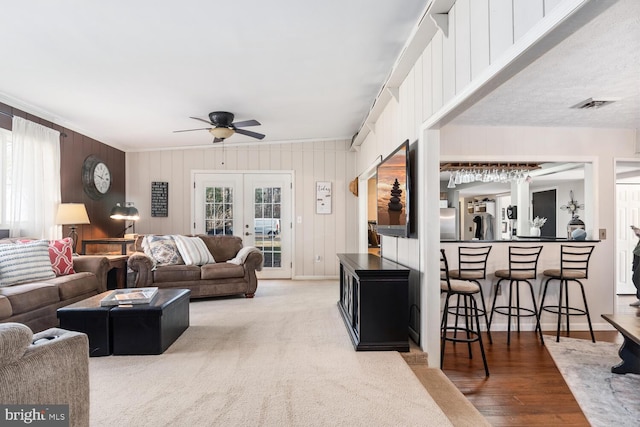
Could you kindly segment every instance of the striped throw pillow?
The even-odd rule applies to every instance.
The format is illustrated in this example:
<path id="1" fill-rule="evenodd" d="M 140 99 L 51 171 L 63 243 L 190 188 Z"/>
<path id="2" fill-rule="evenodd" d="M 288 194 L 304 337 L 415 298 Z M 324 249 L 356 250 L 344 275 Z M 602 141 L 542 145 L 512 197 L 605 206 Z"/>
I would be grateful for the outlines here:
<path id="1" fill-rule="evenodd" d="M 48 240 L 39 240 L 21 244 L 4 244 L 0 245 L 0 286 L 8 286 L 16 284 L 47 279 L 55 277 L 49 255 L 49 244 Z"/>
<path id="2" fill-rule="evenodd" d="M 179 251 L 186 265 L 199 265 L 215 263 L 215 261 L 204 242 L 198 237 L 190 237 L 178 235 L 172 235 L 175 241 Z"/>

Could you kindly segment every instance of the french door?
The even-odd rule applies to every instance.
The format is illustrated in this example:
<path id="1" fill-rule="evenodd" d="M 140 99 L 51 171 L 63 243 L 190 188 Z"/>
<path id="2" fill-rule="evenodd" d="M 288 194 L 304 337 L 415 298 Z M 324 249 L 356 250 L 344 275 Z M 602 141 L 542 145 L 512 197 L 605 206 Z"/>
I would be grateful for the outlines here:
<path id="1" fill-rule="evenodd" d="M 262 250 L 265 259 L 263 270 L 257 274 L 261 278 L 291 278 L 292 272 L 291 258 L 292 248 L 292 178 L 290 173 L 219 173 L 197 172 L 194 175 L 194 199 L 192 233 L 197 234 L 220 234 L 235 235 L 242 238 L 244 246 L 255 246 Z"/>

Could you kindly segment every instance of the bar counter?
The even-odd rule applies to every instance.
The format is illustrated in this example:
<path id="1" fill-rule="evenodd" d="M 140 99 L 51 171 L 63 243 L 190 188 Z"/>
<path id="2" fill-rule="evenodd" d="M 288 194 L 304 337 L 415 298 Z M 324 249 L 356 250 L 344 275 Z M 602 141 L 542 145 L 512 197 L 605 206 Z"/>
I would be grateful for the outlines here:
<path id="1" fill-rule="evenodd" d="M 610 308 L 608 303 L 603 305 L 604 301 L 610 301 L 611 285 L 610 281 L 602 280 L 604 271 L 602 265 L 596 260 L 601 259 L 598 244 L 601 240 L 571 240 L 564 238 L 553 238 L 520 236 L 511 240 L 442 240 L 440 246 L 446 253 L 450 269 L 458 269 L 458 247 L 492 246 L 487 262 L 487 275 L 485 280 L 481 281 L 486 301 L 487 308 L 490 309 L 497 280 L 493 273 L 499 269 L 508 269 L 509 246 L 543 246 L 538 262 L 537 279 L 532 282 L 538 303 L 541 295 L 540 287 L 545 278 L 542 274 L 544 270 L 560 268 L 560 253 L 561 245 L 595 245 L 590 261 L 588 280 L 582 280 L 594 324 L 594 329 L 610 329 L 595 323 L 603 312 Z M 555 331 L 557 324 L 557 317 L 551 313 L 543 312 L 541 322 L 543 330 Z M 494 316 L 491 330 L 502 331 L 507 329 L 507 316 Z M 585 317 L 571 317 L 571 330 L 589 330 Z M 535 317 L 521 319 L 521 330 L 534 330 Z M 550 286 L 545 303 L 551 303 L 557 296 L 558 286 Z M 570 289 L 570 299 L 574 302 L 582 300 L 577 286 Z M 505 289 L 503 285 L 502 294 L 498 296 L 497 305 L 507 305 Z M 529 306 L 530 295 L 525 301 L 523 295 L 523 306 Z"/>

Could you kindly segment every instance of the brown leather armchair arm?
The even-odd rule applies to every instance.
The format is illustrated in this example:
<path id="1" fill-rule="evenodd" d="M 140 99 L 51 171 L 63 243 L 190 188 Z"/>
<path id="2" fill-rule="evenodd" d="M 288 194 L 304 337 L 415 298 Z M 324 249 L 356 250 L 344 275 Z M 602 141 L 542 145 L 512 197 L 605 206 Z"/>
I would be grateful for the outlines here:
<path id="1" fill-rule="evenodd" d="M 135 287 L 146 287 L 153 286 L 153 276 L 152 272 L 153 268 L 153 261 L 147 255 L 142 252 L 135 252 L 128 257 L 128 266 L 135 274 Z"/>
<path id="2" fill-rule="evenodd" d="M 80 256 L 73 257 L 73 267 L 75 272 L 90 272 L 95 274 L 98 280 L 99 286 L 98 293 L 105 292 L 107 289 L 107 278 L 108 272 L 111 268 L 109 260 L 103 256 L 97 255 L 95 256 Z"/>

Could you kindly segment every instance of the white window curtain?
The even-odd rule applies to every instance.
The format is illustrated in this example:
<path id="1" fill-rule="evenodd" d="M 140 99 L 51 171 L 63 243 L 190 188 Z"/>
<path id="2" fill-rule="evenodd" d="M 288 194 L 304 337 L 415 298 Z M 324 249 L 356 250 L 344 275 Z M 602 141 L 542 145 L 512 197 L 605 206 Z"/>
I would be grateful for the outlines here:
<path id="1" fill-rule="evenodd" d="M 8 222 L 7 220 L 9 211 L 8 206 L 8 194 L 12 159 L 11 158 L 11 132 L 8 130 L 0 128 L 0 228 L 4 229 L 8 227 Z"/>
<path id="2" fill-rule="evenodd" d="M 61 201 L 60 176 L 60 132 L 27 120 L 14 116 L 12 124 L 12 166 L 9 201 L 9 228 L 11 237 L 18 236 L 51 239 L 55 239 L 61 237 L 61 229 L 55 222 L 57 208 Z"/>

